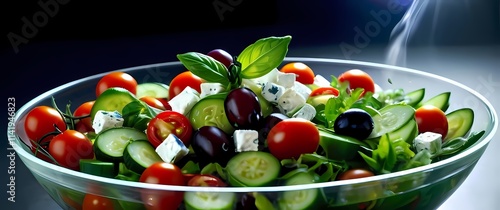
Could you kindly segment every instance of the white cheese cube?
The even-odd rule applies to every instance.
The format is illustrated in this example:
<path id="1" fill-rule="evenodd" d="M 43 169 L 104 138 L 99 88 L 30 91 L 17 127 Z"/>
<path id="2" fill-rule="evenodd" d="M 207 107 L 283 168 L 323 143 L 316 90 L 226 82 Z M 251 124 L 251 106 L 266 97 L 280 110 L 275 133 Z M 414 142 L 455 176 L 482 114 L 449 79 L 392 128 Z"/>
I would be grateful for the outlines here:
<path id="1" fill-rule="evenodd" d="M 169 163 L 173 163 L 178 160 L 180 159 L 189 153 L 189 149 L 185 146 L 181 140 L 173 134 L 169 134 L 165 140 L 158 146 L 157 146 L 155 150 L 157 154 L 161 157 L 162 160 Z"/>
<path id="2" fill-rule="evenodd" d="M 440 152 L 442 145 L 442 135 L 437 133 L 431 132 L 426 132 L 418 135 L 414 140 L 413 145 L 417 152 L 424 150 L 428 150 L 430 153 L 432 155 L 437 153 Z"/>
<path id="3" fill-rule="evenodd" d="M 219 93 L 225 90 L 225 88 L 222 84 L 218 83 L 201 83 L 200 87 L 201 91 L 200 98 L 203 98 L 207 96 Z"/>
<path id="4" fill-rule="evenodd" d="M 96 112 L 92 125 L 92 126 L 96 134 L 97 134 L 106 129 L 114 127 L 119 127 L 123 126 L 124 120 L 121 115 L 118 111 L 114 111 L 112 112 L 100 110 Z"/>
<path id="5" fill-rule="evenodd" d="M 294 85 L 295 80 L 296 82 L 296 74 L 292 73 L 288 73 L 278 72 L 277 77 L 277 84 L 282 86 L 286 88 L 292 88 Z"/>
<path id="6" fill-rule="evenodd" d="M 312 120 L 316 114 L 316 109 L 311 105 L 307 103 L 306 104 L 291 116 L 294 118 L 302 118 L 308 120 Z"/>
<path id="7" fill-rule="evenodd" d="M 279 72 L 280 71 L 276 68 L 275 68 L 268 73 L 260 77 L 251 79 L 254 82 L 258 84 L 263 84 L 267 82 L 276 83 L 277 81 L 277 76 Z"/>
<path id="8" fill-rule="evenodd" d="M 186 115 L 191 109 L 200 99 L 198 92 L 194 89 L 188 86 L 187 86 L 184 90 L 173 98 L 168 102 L 171 107 L 172 107 L 172 111 L 175 111 L 181 113 L 181 114 Z"/>
<path id="9" fill-rule="evenodd" d="M 262 89 L 261 94 L 266 100 L 273 103 L 277 103 L 279 98 L 282 96 L 285 90 L 285 88 L 284 87 L 271 82 L 267 82 L 262 85 Z"/>
<path id="10" fill-rule="evenodd" d="M 321 75 L 316 75 L 314 79 L 314 80 L 313 84 L 319 87 L 329 87 L 331 86 L 330 81 L 329 81 Z"/>
<path id="11" fill-rule="evenodd" d="M 304 99 L 308 99 L 309 96 L 312 91 L 309 87 L 299 82 L 295 81 L 294 84 L 294 86 L 290 89 L 292 89 L 302 96 Z"/>
<path id="12" fill-rule="evenodd" d="M 258 135 L 259 137 L 258 131 L 252 130 L 235 130 L 233 134 L 233 137 L 235 145 L 235 152 L 252 151 L 258 151 Z"/>
<path id="13" fill-rule="evenodd" d="M 277 105 L 281 113 L 285 114 L 285 115 L 289 116 L 294 113 L 299 109 L 306 104 L 306 100 L 303 96 L 293 89 L 286 89 L 282 96 L 278 98 L 278 103 Z"/>

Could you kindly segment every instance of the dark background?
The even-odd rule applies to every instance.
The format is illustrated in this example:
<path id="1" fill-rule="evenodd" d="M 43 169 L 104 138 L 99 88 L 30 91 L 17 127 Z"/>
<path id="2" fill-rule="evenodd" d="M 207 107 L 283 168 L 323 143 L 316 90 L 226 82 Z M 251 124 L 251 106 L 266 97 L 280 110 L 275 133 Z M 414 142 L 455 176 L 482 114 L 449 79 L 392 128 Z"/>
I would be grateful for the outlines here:
<path id="1" fill-rule="evenodd" d="M 352 45 L 356 33 L 354 27 L 362 28 L 375 18 L 369 12 L 386 10 L 389 1 L 396 1 L 407 8 L 412 0 L 319 0 L 315 1 L 283 0 L 272 0 L 146 1 L 105 1 L 51 0 L 33 1 L 18 0 L 1 2 L 0 7 L 1 22 L 0 47 L 0 63 L 2 92 L 4 98 L 15 97 L 17 108 L 42 93 L 63 84 L 87 76 L 128 67 L 176 60 L 176 54 L 191 51 L 207 52 L 212 49 L 221 48 L 236 56 L 244 47 L 262 37 L 292 35 L 289 56 L 314 56 L 345 59 L 362 60 L 364 52 L 381 51 L 376 53 L 381 59 L 384 53 L 381 49 L 388 43 L 392 27 L 400 20 L 404 12 L 392 14 L 390 23 L 376 36 L 370 38 L 369 44 L 362 53 L 346 57 L 338 45 L 343 42 Z M 439 0 L 444 3 L 439 8 L 434 6 L 426 11 L 421 26 L 415 26 L 412 46 L 489 45 L 500 45 L 500 0 L 477 0 L 472 4 L 465 0 Z M 42 192 L 22 163 L 17 159 L 17 174 L 18 194 L 15 205 L 7 206 L 19 209 Z M 24 18 L 33 24 L 33 17 L 44 11 L 39 2 L 58 2 L 57 10 L 51 4 L 52 16 L 48 15 L 45 23 L 40 23 L 36 33 L 15 51 L 8 37 L 14 34 L 23 36 Z M 214 2 L 229 9 L 220 16 L 214 6 Z M 2 149 L 0 158 L 4 160 L 6 150 Z M 6 161 L 2 162 L 1 171 L 7 168 Z M 6 141 L 2 141 L 2 148 L 7 148 Z M 0 197 L 4 203 L 6 194 L 1 194 Z M 427 24 L 438 21 L 438 25 Z"/>

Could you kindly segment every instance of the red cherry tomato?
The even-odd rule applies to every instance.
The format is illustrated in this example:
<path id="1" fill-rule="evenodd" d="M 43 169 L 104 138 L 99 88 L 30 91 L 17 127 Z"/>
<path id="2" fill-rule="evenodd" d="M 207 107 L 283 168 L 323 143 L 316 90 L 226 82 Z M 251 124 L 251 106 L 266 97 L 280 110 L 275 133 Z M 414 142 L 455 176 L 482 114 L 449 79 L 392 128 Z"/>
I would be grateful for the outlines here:
<path id="1" fill-rule="evenodd" d="M 142 101 L 143 101 L 150 106 L 161 110 L 166 110 L 166 108 L 162 102 L 162 101 L 157 98 L 150 96 L 144 96 L 139 99 Z"/>
<path id="2" fill-rule="evenodd" d="M 321 95 L 331 95 L 338 96 L 339 94 L 339 90 L 333 87 L 320 87 L 315 89 L 310 93 L 310 97 Z"/>
<path id="3" fill-rule="evenodd" d="M 438 133 L 442 135 L 442 139 L 446 139 L 445 138 L 448 132 L 448 121 L 444 112 L 440 109 L 434 106 L 430 105 L 424 105 L 424 106 L 417 108 L 415 112 L 415 117 L 418 127 L 419 133 L 430 132 Z"/>
<path id="4" fill-rule="evenodd" d="M 217 187 L 223 187 L 227 186 L 227 184 L 219 178 L 211 175 L 203 175 L 199 174 L 201 175 L 196 175 L 190 178 L 188 182 L 187 183 L 188 186 L 192 186 Z"/>
<path id="5" fill-rule="evenodd" d="M 84 198 L 82 206 L 82 210 L 112 210 L 114 209 L 113 202 L 114 201 L 109 198 L 92 194 L 86 194 Z"/>
<path id="6" fill-rule="evenodd" d="M 281 72 L 286 73 L 292 73 L 296 74 L 296 81 L 297 81 L 303 84 L 312 84 L 314 83 L 315 75 L 313 71 L 310 67 L 305 64 L 301 62 L 294 62 L 284 65 L 280 70 Z"/>
<path id="7" fill-rule="evenodd" d="M 195 75 L 189 71 L 186 71 L 179 74 L 175 77 L 172 80 L 169 86 L 169 99 L 171 99 L 180 93 L 188 86 L 198 91 L 198 93 L 201 93 L 201 88 L 200 86 L 203 81 L 201 78 Z"/>
<path id="8" fill-rule="evenodd" d="M 138 181 L 148 183 L 170 185 L 174 185 L 185 186 L 185 179 L 182 173 L 180 168 L 173 164 L 164 162 L 158 162 L 149 166 L 141 175 L 140 180 Z M 154 210 L 177 209 L 181 203 L 183 199 L 183 192 L 161 192 L 153 190 L 142 190 L 141 194 L 144 205 L 148 210 Z"/>
<path id="9" fill-rule="evenodd" d="M 356 168 L 352 168 L 354 169 L 349 169 L 342 173 L 337 177 L 337 180 L 344 180 L 360 178 L 368 177 L 376 175 L 371 171 L 366 169 Z"/>
<path id="10" fill-rule="evenodd" d="M 94 153 L 92 143 L 85 135 L 77 131 L 73 130 L 67 130 L 57 135 L 50 142 L 48 150 L 50 155 L 62 166 L 71 169 L 75 170 L 79 170 L 79 165 L 80 159 L 90 159 L 94 158 Z"/>
<path id="11" fill-rule="evenodd" d="M 170 133 L 174 134 L 188 147 L 189 147 L 193 129 L 188 118 L 180 113 L 175 111 L 166 110 L 160 113 L 152 119 L 149 123 L 146 131 L 148 139 L 153 146 L 156 147 L 167 138 Z"/>
<path id="12" fill-rule="evenodd" d="M 92 123 L 90 116 L 79 120 L 78 121 L 75 125 L 75 129 L 78 131 L 83 133 L 92 131 L 94 130 L 92 127 Z M 91 109 L 94 103 L 94 101 L 89 101 L 82 104 L 74 111 L 73 116 L 75 117 L 79 117 L 89 115 L 90 115 Z"/>
<path id="13" fill-rule="evenodd" d="M 130 74 L 123 72 L 110 72 L 99 80 L 96 87 L 96 95 L 97 97 L 103 92 L 109 88 L 114 87 L 120 87 L 125 89 L 129 91 L 133 94 L 135 95 L 136 94 L 137 86 L 137 81 Z"/>
<path id="14" fill-rule="evenodd" d="M 348 82 L 349 83 L 349 87 L 350 89 L 363 88 L 364 90 L 362 94 L 363 96 L 366 92 L 370 92 L 374 93 L 375 89 L 375 84 L 373 80 L 370 75 L 363 71 L 358 69 L 352 69 L 343 73 L 338 77 L 338 81 L 342 83 L 344 82 Z"/>
<path id="15" fill-rule="evenodd" d="M 311 122 L 307 120 L 299 118 L 291 118 L 289 119 L 285 119 L 276 124 L 269 132 L 267 139 L 268 147 L 272 155 L 279 159 L 298 158 L 302 154 L 315 152 L 319 145 L 320 136 L 317 127 Z"/>

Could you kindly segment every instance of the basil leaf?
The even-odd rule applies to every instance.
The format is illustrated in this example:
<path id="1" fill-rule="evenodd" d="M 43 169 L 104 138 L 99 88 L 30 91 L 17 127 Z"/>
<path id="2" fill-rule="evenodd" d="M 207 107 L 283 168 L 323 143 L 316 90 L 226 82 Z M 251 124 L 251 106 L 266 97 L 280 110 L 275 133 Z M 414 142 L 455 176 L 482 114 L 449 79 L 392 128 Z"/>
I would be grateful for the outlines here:
<path id="1" fill-rule="evenodd" d="M 222 63 L 207 55 L 201 53 L 193 52 L 190 52 L 182 54 L 178 54 L 177 57 L 185 67 L 195 75 L 209 82 L 220 83 L 224 86 L 227 86 L 229 83 L 229 77 L 227 69 Z"/>
<path id="2" fill-rule="evenodd" d="M 242 78 L 250 79 L 259 77 L 264 75 L 280 65 L 285 57 L 288 51 L 288 46 L 291 40 L 291 36 L 286 36 L 282 37 L 269 37 L 261 39 L 250 45 L 243 50 L 237 58 L 237 61 L 241 63 L 242 68 L 241 73 Z"/>

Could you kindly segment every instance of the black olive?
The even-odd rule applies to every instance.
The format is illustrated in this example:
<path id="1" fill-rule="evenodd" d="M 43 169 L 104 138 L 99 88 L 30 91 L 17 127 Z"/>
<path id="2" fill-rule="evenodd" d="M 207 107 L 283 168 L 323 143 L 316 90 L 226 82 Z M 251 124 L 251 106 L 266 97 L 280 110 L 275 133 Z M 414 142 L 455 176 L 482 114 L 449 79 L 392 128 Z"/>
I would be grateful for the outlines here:
<path id="1" fill-rule="evenodd" d="M 339 115 L 336 119 L 334 123 L 334 129 L 336 133 L 343 135 L 349 136 L 355 138 L 359 140 L 364 140 L 369 136 L 372 131 L 374 127 L 374 123 L 372 118 L 369 113 L 361 109 L 357 108 L 352 108 Z"/>

